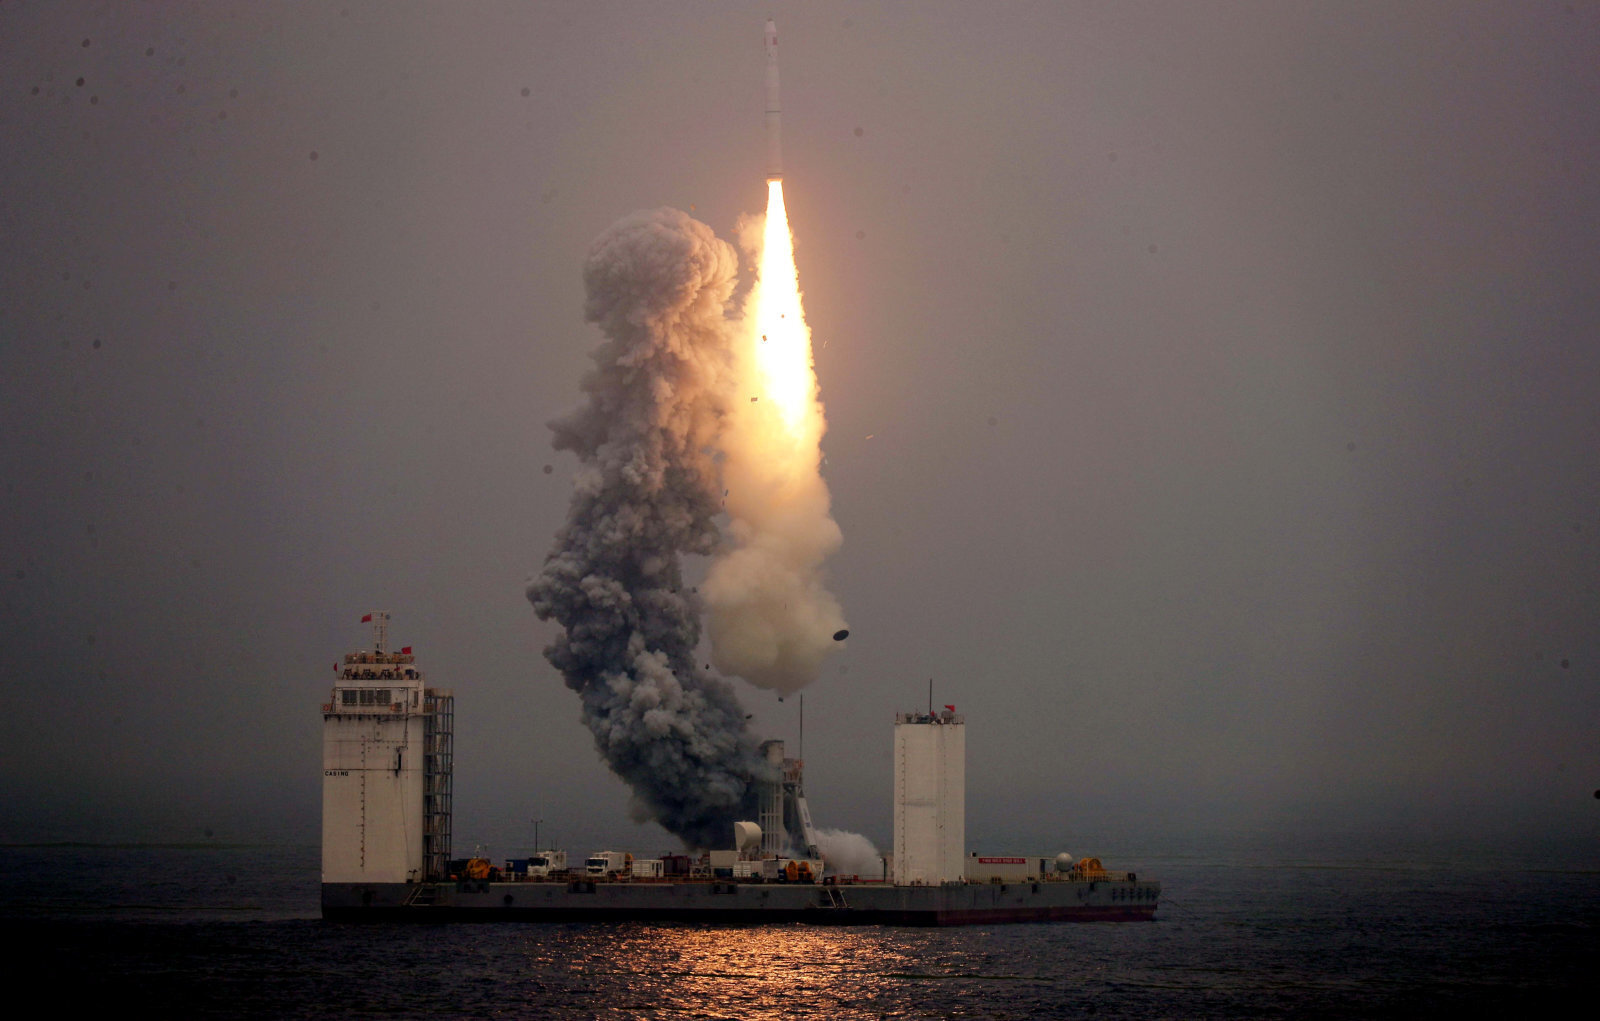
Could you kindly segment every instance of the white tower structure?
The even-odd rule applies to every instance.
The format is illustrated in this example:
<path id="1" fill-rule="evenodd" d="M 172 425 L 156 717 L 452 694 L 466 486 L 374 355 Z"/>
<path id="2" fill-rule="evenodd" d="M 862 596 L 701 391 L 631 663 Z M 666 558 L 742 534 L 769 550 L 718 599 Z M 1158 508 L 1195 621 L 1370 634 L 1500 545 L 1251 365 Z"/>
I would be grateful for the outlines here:
<path id="1" fill-rule="evenodd" d="M 759 823 L 762 835 L 761 850 L 764 857 L 777 857 L 799 852 L 811 859 L 820 859 L 821 854 L 804 790 L 803 775 L 803 761 L 785 756 L 785 746 L 783 740 L 768 740 L 761 745 L 762 754 L 771 772 L 771 779 L 762 782 L 759 789 Z"/>
<path id="2" fill-rule="evenodd" d="M 957 882 L 964 878 L 964 719 L 948 709 L 940 713 L 896 714 L 895 725 L 894 882 L 900 885 Z"/>
<path id="3" fill-rule="evenodd" d="M 782 740 L 768 740 L 761 745 L 761 752 L 773 777 L 762 783 L 759 789 L 759 820 L 762 836 L 761 850 L 764 856 L 774 856 L 787 853 L 789 849 L 789 839 L 784 820 L 785 812 L 784 786 L 785 746 Z"/>
<path id="4" fill-rule="evenodd" d="M 387 642 L 388 613 L 376 611 L 362 618 L 374 626 L 373 650 L 346 654 L 335 668 L 337 676 L 330 700 L 322 705 L 324 720 L 322 883 L 413 882 L 443 876 L 450 853 L 453 701 L 452 692 L 426 688 L 409 646 L 392 653 Z"/>

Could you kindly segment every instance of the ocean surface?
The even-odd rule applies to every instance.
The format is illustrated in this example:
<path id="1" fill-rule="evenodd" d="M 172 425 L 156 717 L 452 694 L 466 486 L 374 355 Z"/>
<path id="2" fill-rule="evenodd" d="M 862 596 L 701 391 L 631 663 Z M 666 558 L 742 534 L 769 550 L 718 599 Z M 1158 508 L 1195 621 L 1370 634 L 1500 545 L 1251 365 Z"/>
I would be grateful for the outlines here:
<path id="1" fill-rule="evenodd" d="M 357 925 L 323 923 L 318 916 L 318 850 L 314 847 L 0 847 L 0 905 L 14 994 L 39 988 L 53 1005 L 164 1011 L 175 1017 L 328 1018 L 1276 1018 L 1455 1017 L 1487 1010 L 1548 1017 L 1593 1016 L 1591 996 L 1600 962 L 1600 871 L 1579 866 L 1473 860 L 1298 860 L 1264 855 L 1151 857 L 1117 862 L 1165 885 L 1154 923 L 1042 924 L 943 929 L 541 924 Z"/>

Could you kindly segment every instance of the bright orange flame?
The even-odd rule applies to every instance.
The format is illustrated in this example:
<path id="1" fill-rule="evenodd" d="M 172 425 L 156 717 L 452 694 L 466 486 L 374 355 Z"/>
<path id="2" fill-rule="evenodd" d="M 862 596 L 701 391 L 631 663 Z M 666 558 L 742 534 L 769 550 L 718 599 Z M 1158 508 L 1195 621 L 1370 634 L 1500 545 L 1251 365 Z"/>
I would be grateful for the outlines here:
<path id="1" fill-rule="evenodd" d="M 747 300 L 741 322 L 746 333 L 734 359 L 738 398 L 721 441 L 729 542 L 712 563 L 702 590 L 707 600 L 713 657 L 719 670 L 781 693 L 794 692 L 817 678 L 821 663 L 835 645 L 831 635 L 847 627 L 840 606 L 824 584 L 820 566 L 841 544 L 840 530 L 829 512 L 830 495 L 819 470 L 825 421 L 813 365 L 809 331 L 804 318 L 781 182 L 771 180 L 758 278 Z"/>
<path id="2" fill-rule="evenodd" d="M 816 401 L 817 386 L 813 366 L 809 327 L 805 323 L 790 230 L 788 225 L 781 180 L 770 180 L 755 312 L 754 356 L 763 395 L 775 404 L 792 442 L 816 441 L 819 433 L 811 419 L 818 416 Z"/>

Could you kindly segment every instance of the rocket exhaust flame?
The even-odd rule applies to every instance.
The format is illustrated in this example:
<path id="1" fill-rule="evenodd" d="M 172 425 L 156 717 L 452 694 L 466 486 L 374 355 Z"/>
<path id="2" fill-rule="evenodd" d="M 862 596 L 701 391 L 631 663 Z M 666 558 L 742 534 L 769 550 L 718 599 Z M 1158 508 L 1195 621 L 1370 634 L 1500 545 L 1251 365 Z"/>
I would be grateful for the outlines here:
<path id="1" fill-rule="evenodd" d="M 767 222 L 764 230 L 758 282 L 755 292 L 755 332 L 761 339 L 747 345 L 754 356 L 762 392 L 780 409 L 784 429 L 774 440 L 788 439 L 797 445 L 815 447 L 820 437 L 821 416 L 809 414 L 816 407 L 816 385 L 810 343 L 810 333 L 804 319 L 781 180 L 769 180 Z"/>
<path id="2" fill-rule="evenodd" d="M 810 332 L 804 318 L 781 180 L 768 180 L 768 209 L 763 227 L 759 277 L 746 303 L 742 334 L 733 351 L 734 374 L 754 401 L 731 401 L 730 424 L 723 437 L 723 471 L 732 546 L 714 560 L 704 585 L 714 663 L 722 671 L 786 695 L 815 680 L 836 634 L 846 627 L 839 603 L 823 586 L 821 563 L 839 547 L 842 537 L 830 514 L 830 494 L 819 473 L 821 438 L 826 428 L 813 367 Z"/>

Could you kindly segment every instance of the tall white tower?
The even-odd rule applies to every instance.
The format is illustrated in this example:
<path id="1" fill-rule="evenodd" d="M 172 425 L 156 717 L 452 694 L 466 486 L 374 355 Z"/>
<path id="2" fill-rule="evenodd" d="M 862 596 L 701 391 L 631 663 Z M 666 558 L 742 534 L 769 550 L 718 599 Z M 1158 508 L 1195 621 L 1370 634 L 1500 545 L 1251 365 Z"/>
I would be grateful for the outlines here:
<path id="1" fill-rule="evenodd" d="M 345 654 L 329 702 L 324 703 L 324 765 L 322 856 L 322 883 L 415 882 L 443 875 L 450 852 L 453 698 L 450 692 L 426 688 L 409 646 L 392 653 L 387 644 L 388 613 L 376 611 L 362 618 L 374 626 L 373 650 Z"/>
<path id="2" fill-rule="evenodd" d="M 961 881 L 964 875 L 964 719 L 950 710 L 939 713 L 896 714 L 895 728 L 894 883 L 902 885 Z"/>

